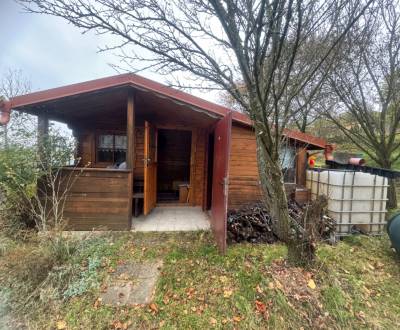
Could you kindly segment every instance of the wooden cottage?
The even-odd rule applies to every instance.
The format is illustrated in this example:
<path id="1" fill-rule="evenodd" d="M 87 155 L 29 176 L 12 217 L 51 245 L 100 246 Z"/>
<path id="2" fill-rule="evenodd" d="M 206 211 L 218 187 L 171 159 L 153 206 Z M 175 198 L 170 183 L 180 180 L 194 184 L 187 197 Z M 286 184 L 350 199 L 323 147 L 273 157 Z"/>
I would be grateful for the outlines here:
<path id="1" fill-rule="evenodd" d="M 204 212 L 210 211 L 210 222 L 219 246 L 224 251 L 226 243 L 226 219 L 227 209 L 236 208 L 260 198 L 260 193 L 256 155 L 256 144 L 251 122 L 248 116 L 133 74 L 124 74 L 76 84 L 15 97 L 7 104 L 7 108 L 38 116 L 39 133 L 46 134 L 49 120 L 66 123 L 78 141 L 77 158 L 83 171 L 73 167 L 65 167 L 65 174 L 76 170 L 79 174 L 70 191 L 64 213 L 71 229 L 88 230 L 100 227 L 112 230 L 130 230 L 133 216 L 142 213 L 146 215 L 160 204 L 200 206 Z M 289 190 L 295 191 L 296 187 L 305 185 L 306 153 L 307 149 L 325 149 L 325 140 L 298 132 L 287 131 L 288 144 L 284 151 L 285 180 Z"/>

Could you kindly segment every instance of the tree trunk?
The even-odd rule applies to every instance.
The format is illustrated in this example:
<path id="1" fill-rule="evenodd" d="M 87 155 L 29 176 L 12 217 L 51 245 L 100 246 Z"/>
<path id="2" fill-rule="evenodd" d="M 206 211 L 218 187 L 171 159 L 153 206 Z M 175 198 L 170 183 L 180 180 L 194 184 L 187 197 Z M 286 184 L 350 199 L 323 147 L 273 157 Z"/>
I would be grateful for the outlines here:
<path id="1" fill-rule="evenodd" d="M 389 179 L 388 196 L 387 208 L 390 209 L 396 209 L 397 207 L 397 198 L 396 187 L 396 183 L 395 179 Z"/>
<path id="2" fill-rule="evenodd" d="M 264 198 L 264 202 L 273 220 L 275 234 L 288 246 L 288 261 L 293 264 L 302 265 L 311 263 L 315 257 L 315 244 L 309 240 L 307 233 L 294 222 L 289 215 L 288 204 L 283 177 L 278 155 L 271 155 L 263 140 L 263 135 L 262 131 L 256 132 L 257 140 L 257 151 L 259 175 Z"/>
<path id="3" fill-rule="evenodd" d="M 389 185 L 387 193 L 387 199 L 388 197 L 387 206 L 386 204 L 387 209 L 393 209 L 397 208 L 397 201 L 396 184 L 395 179 L 388 179 L 388 183 Z M 391 163 L 388 159 L 390 158 L 388 157 L 385 159 L 380 163 L 378 165 L 382 167 L 390 170 L 392 168 L 392 164 Z"/>

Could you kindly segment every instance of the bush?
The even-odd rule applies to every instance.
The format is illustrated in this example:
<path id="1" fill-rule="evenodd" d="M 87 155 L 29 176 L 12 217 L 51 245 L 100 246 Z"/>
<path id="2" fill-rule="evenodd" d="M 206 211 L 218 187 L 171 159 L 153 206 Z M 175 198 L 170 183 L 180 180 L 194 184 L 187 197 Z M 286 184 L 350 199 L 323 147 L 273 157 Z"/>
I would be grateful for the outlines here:
<path id="1" fill-rule="evenodd" d="M 9 237 L 16 237 L 21 233 L 24 235 L 25 230 L 34 227 L 35 222 L 29 212 L 29 206 L 25 196 L 30 196 L 34 193 L 35 179 L 33 156 L 33 152 L 32 148 L 15 146 L 5 150 L 0 150 L 0 230 Z"/>
<path id="2" fill-rule="evenodd" d="M 17 232 L 35 226 L 39 230 L 51 230 L 55 227 L 63 227 L 62 209 L 53 210 L 48 204 L 57 205 L 65 197 L 65 193 L 58 190 L 56 183 L 62 184 L 59 175 L 61 166 L 69 165 L 73 157 L 76 142 L 71 138 L 64 136 L 50 126 L 50 133 L 41 142 L 40 147 L 37 143 L 35 132 L 23 129 L 14 133 L 19 137 L 23 137 L 4 149 L 0 149 L 0 228 L 9 233 Z M 37 184 L 43 181 L 47 184 Z M 50 196 L 45 200 L 43 196 Z M 44 200 L 49 203 L 44 204 Z"/>
<path id="3" fill-rule="evenodd" d="M 56 313 L 65 300 L 87 293 L 99 287 L 102 280 L 100 269 L 105 263 L 104 258 L 112 256 L 117 247 L 110 245 L 107 239 L 99 237 L 80 240 L 62 237 L 59 233 L 48 232 L 37 235 L 33 235 L 25 242 L 15 243 L 4 251 L 3 255 L 0 259 L 0 297 L 3 292 L 8 292 L 7 304 L 11 312 L 16 315 L 24 315 L 26 319 L 33 320 L 43 314 Z"/>

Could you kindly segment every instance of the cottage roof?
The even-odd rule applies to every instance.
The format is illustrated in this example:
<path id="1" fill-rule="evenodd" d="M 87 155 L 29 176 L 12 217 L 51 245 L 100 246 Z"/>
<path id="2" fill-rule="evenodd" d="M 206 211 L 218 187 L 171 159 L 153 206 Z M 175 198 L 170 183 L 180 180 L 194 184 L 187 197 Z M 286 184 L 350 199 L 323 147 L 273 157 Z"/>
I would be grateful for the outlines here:
<path id="1" fill-rule="evenodd" d="M 132 87 L 139 90 L 153 93 L 164 98 L 168 98 L 178 103 L 187 105 L 192 108 L 196 108 L 221 117 L 227 114 L 231 109 L 211 102 L 179 90 L 167 86 L 157 82 L 132 73 L 127 73 L 64 86 L 26 94 L 12 98 L 9 103 L 9 108 L 16 110 L 30 112 L 33 107 L 37 108 L 50 102 L 75 97 L 79 95 L 102 91 L 120 87 Z M 284 133 L 288 138 L 322 149 L 325 148 L 326 142 L 324 139 L 297 131 L 286 129 Z M 238 123 L 245 125 L 252 126 L 250 118 L 245 114 L 233 110 L 233 120 Z"/>

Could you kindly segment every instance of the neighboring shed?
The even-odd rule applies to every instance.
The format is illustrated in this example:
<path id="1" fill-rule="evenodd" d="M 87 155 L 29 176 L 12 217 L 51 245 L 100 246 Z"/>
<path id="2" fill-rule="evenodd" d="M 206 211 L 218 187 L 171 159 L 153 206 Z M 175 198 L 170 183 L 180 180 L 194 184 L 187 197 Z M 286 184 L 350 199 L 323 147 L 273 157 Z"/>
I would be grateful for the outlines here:
<path id="1" fill-rule="evenodd" d="M 77 156 L 80 160 L 79 168 L 66 166 L 65 173 L 76 173 L 77 179 L 68 197 L 65 213 L 71 229 L 86 230 L 100 227 L 113 230 L 127 230 L 131 229 L 132 215 L 142 211 L 145 215 L 160 204 L 201 206 L 204 211 L 211 210 L 211 224 L 221 251 L 226 248 L 226 216 L 228 208 L 237 208 L 261 197 L 256 156 L 256 143 L 251 121 L 246 115 L 133 74 L 115 76 L 38 92 L 16 97 L 6 103 L 0 111 L 18 110 L 38 116 L 38 128 L 41 135 L 46 134 L 49 120 L 65 123 L 71 128 L 78 142 Z M 302 133 L 286 130 L 287 144 L 283 150 L 282 161 L 285 168 L 285 180 L 288 191 L 293 191 L 297 186 L 305 186 L 306 149 L 325 149 L 325 140 Z"/>

